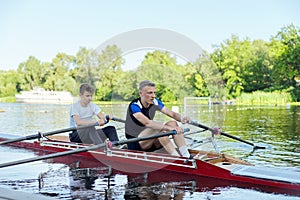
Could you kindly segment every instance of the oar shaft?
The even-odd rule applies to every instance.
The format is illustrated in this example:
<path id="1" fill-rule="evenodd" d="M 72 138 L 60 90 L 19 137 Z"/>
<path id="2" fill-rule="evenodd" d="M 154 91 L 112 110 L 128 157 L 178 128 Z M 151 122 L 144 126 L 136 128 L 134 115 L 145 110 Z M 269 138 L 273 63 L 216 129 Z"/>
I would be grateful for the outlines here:
<path id="1" fill-rule="evenodd" d="M 74 150 L 67 151 L 50 154 L 37 157 L 29 158 L 17 161 L 8 162 L 6 163 L 0 164 L 0 168 L 22 164 L 37 161 L 42 160 L 59 157 L 74 154 L 89 151 L 94 150 L 105 147 L 106 144 L 104 143 L 96 145 L 95 145 L 78 149 Z M 135 142 L 141 141 L 163 137 L 177 134 L 177 133 L 174 129 L 173 131 L 165 132 L 160 133 L 144 137 L 134 138 L 125 140 L 117 141 L 112 142 L 113 145 L 120 145 Z M 184 129 L 185 132 L 189 131 L 189 129 Z"/>
<path id="2" fill-rule="evenodd" d="M 243 142 L 252 146 L 256 146 L 253 143 L 246 141 L 242 139 L 226 133 L 222 132 L 219 133 L 222 135 L 228 137 L 232 139 L 239 140 L 237 141 Z M 202 124 L 192 121 L 190 124 L 196 126 L 207 130 L 214 131 L 214 129 Z"/>
<path id="3" fill-rule="evenodd" d="M 41 137 L 41 135 L 45 136 L 49 136 L 52 135 L 66 132 L 73 131 L 90 127 L 95 126 L 95 124 L 92 124 L 88 125 L 81 126 L 75 127 L 73 127 L 57 130 L 43 133 L 30 135 L 18 138 L 10 139 L 3 141 L 0 142 L 0 145 L 8 144 L 10 143 L 17 142 L 25 140 L 29 140 L 34 139 Z M 112 120 L 120 122 L 125 123 L 125 120 L 113 117 L 113 119 Z M 105 117 L 108 118 L 108 116 Z"/>
<path id="4" fill-rule="evenodd" d="M 250 142 L 237 137 L 223 132 L 220 132 L 221 134 L 222 135 L 232 139 L 239 140 L 237 141 L 243 142 L 252 146 L 254 146 L 256 145 Z"/>
<path id="5" fill-rule="evenodd" d="M 82 148 L 74 150 L 67 151 L 50 154 L 37 157 L 29 158 L 21 160 L 9 162 L 1 164 L 0 163 L 0 168 L 2 168 L 17 165 L 32 162 L 42 160 L 59 157 L 73 154 L 78 153 L 85 152 L 91 150 L 93 150 L 104 147 L 106 145 L 104 144 L 99 144 L 94 146 Z"/>
<path id="6" fill-rule="evenodd" d="M 125 120 L 114 117 L 111 119 L 114 121 L 125 123 L 126 121 Z"/>
<path id="7" fill-rule="evenodd" d="M 0 145 L 8 144 L 10 143 L 17 142 L 25 140 L 29 140 L 38 138 L 42 135 L 44 136 L 48 136 L 52 135 L 66 132 L 73 131 L 81 129 L 91 127 L 96 125 L 92 124 L 91 125 L 87 125 L 75 127 L 73 127 L 57 130 L 43 133 L 39 134 L 35 134 L 22 137 L 18 138 L 10 139 L 3 141 L 0 142 Z"/>

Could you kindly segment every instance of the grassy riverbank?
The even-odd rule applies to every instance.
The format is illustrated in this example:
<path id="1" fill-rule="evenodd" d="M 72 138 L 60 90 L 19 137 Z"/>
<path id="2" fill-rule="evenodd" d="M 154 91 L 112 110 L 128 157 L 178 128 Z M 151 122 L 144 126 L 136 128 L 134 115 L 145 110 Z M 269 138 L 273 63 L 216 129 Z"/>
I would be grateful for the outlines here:
<path id="1" fill-rule="evenodd" d="M 236 105 L 276 105 L 274 106 L 281 105 L 288 105 L 286 104 L 295 105 L 300 105 L 300 102 L 292 102 L 292 98 L 290 94 L 289 93 L 281 92 L 268 92 L 256 91 L 258 92 L 249 93 L 245 93 L 243 94 L 235 100 Z"/>
<path id="2" fill-rule="evenodd" d="M 0 98 L 0 102 L 4 102 L 9 103 L 16 102 L 16 100 L 15 96 L 9 96 L 7 97 L 2 97 Z"/>

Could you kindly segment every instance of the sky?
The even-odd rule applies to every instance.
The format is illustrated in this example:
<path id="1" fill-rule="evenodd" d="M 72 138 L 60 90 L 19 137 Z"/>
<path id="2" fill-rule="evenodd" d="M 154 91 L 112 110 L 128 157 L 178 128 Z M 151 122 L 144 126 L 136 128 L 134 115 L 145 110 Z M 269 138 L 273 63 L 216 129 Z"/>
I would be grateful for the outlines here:
<path id="1" fill-rule="evenodd" d="M 59 53 L 75 55 L 81 47 L 94 49 L 104 42 L 115 36 L 129 31 L 146 28 L 154 28 L 170 30 L 182 34 L 195 42 L 203 49 L 210 52 L 226 40 L 231 38 L 232 34 L 237 35 L 241 40 L 247 38 L 253 40 L 260 39 L 268 41 L 285 26 L 292 24 L 298 27 L 300 26 L 300 1 L 296 0 L 192 0 L 179 1 L 171 0 L 154 0 L 148 1 L 140 0 L 26 0 L 0 0 L 0 70 L 17 69 L 20 63 L 25 62 L 29 56 L 34 56 L 42 62 L 50 62 Z"/>

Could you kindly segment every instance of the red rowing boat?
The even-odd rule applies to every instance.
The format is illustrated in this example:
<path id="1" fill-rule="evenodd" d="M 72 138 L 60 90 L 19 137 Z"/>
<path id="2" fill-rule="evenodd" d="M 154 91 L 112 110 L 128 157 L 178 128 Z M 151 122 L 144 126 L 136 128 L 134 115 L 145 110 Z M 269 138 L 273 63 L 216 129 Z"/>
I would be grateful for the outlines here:
<path id="1" fill-rule="evenodd" d="M 300 196 L 300 170 L 288 170 L 280 168 L 275 168 L 255 166 L 249 163 L 239 159 L 220 153 L 195 150 L 190 150 L 191 155 L 195 155 L 194 159 L 188 159 L 169 155 L 164 153 L 154 152 L 147 152 L 133 151 L 123 148 L 109 147 L 109 145 L 105 145 L 105 148 L 77 153 L 70 156 L 52 158 L 51 161 L 69 164 L 77 168 L 94 168 L 105 165 L 111 167 L 113 170 L 128 174 L 147 173 L 149 174 L 148 178 L 150 182 L 166 180 L 196 181 L 202 186 L 210 183 L 206 180 L 209 179 L 213 187 L 220 186 L 236 186 L 244 188 L 249 188 L 258 189 L 263 191 L 287 194 Z M 91 145 L 78 144 L 69 142 L 48 140 L 36 141 L 21 141 L 8 144 L 8 145 L 16 147 L 30 149 L 38 152 L 39 156 L 60 152 L 64 152 L 72 150 L 76 150 L 90 147 Z M 0 142 L 8 139 L 4 137 L 0 137 Z"/>

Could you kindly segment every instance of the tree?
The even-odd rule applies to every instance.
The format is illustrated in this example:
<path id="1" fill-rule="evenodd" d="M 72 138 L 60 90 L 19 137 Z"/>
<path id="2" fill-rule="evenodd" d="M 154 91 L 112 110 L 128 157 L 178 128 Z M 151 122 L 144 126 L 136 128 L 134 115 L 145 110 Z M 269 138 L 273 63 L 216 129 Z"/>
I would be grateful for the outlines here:
<path id="1" fill-rule="evenodd" d="M 20 87 L 18 83 L 20 75 L 15 71 L 14 70 L 10 70 L 6 72 L 2 71 L 0 71 L 0 97 L 14 96 L 18 91 L 19 87 Z"/>
<path id="2" fill-rule="evenodd" d="M 76 57 L 75 65 L 77 68 L 75 75 L 76 75 L 76 82 L 83 83 L 88 83 L 92 85 L 95 85 L 95 82 L 100 79 L 97 71 L 98 63 L 97 58 L 98 60 L 98 53 L 94 50 L 93 49 L 79 48 L 81 49 L 77 52 Z"/>
<path id="3" fill-rule="evenodd" d="M 150 52 L 146 54 L 144 59 L 141 64 L 138 68 L 136 72 L 137 78 L 137 82 L 145 80 L 151 80 L 157 84 L 157 94 L 158 98 L 163 99 L 168 99 L 168 101 L 173 100 L 173 101 L 181 99 L 189 93 L 191 93 L 189 89 L 191 88 L 186 80 L 184 75 L 185 69 L 182 65 L 178 65 L 175 58 L 170 56 L 169 52 L 153 51 L 155 52 Z"/>
<path id="4" fill-rule="evenodd" d="M 299 86 L 297 86 L 296 82 L 296 78 L 299 78 L 300 70 L 300 28 L 293 25 L 288 26 L 284 27 L 278 32 L 276 36 L 271 39 L 271 54 L 274 61 L 274 67 L 271 78 L 275 88 L 280 89 L 291 89 L 295 100 L 300 100 L 300 90 Z"/>
<path id="5" fill-rule="evenodd" d="M 122 73 L 121 65 L 123 64 L 124 60 L 121 56 L 121 50 L 115 45 L 112 46 L 108 45 L 97 57 L 97 69 L 96 67 L 97 74 L 99 78 L 95 84 L 97 89 L 96 94 L 97 98 L 100 100 L 111 100 L 114 88 L 117 86 L 117 83 L 123 72 Z"/>
<path id="6" fill-rule="evenodd" d="M 117 79 L 115 85 L 113 89 L 111 100 L 115 101 L 118 100 L 125 100 L 129 101 L 132 100 L 138 96 L 137 85 L 138 84 L 136 80 L 136 73 L 133 71 L 126 71 L 119 74 Z"/>
<path id="7" fill-rule="evenodd" d="M 217 65 L 222 75 L 222 78 L 228 91 L 227 97 L 232 98 L 239 96 L 244 89 L 245 80 L 242 75 L 247 73 L 246 69 L 247 63 L 249 59 L 252 55 L 251 46 L 251 42 L 247 39 L 241 42 L 238 37 L 234 35 L 232 35 L 231 39 L 226 40 L 221 46 L 220 48 L 215 50 L 212 55 L 212 58 Z"/>
<path id="8" fill-rule="evenodd" d="M 75 57 L 64 53 L 58 53 L 55 58 L 52 59 L 52 63 L 43 63 L 44 68 L 47 73 L 46 74 L 46 79 L 44 84 L 43 85 L 44 88 L 49 90 L 60 91 L 74 91 L 74 87 L 75 89 L 76 87 L 75 79 L 69 74 L 71 68 L 74 64 L 75 60 Z"/>
<path id="9" fill-rule="evenodd" d="M 251 44 L 251 48 L 249 47 L 251 51 L 249 53 L 250 57 L 248 58 L 241 76 L 244 81 L 244 91 L 247 92 L 251 92 L 259 90 L 263 90 L 269 88 L 271 83 L 270 75 L 272 70 L 271 59 L 269 55 L 269 43 L 265 42 L 261 40 L 254 40 Z"/>
<path id="10" fill-rule="evenodd" d="M 17 70 L 18 74 L 22 74 L 20 81 L 20 88 L 23 90 L 28 90 L 33 89 L 34 86 L 41 86 L 42 84 L 42 80 L 44 80 L 45 72 L 45 71 L 42 66 L 40 61 L 34 57 L 32 56 L 30 56 L 27 61 L 20 64 Z"/>
<path id="11" fill-rule="evenodd" d="M 196 70 L 195 85 L 198 88 L 202 87 L 201 88 L 200 92 L 201 91 L 202 95 L 200 96 L 206 96 L 215 97 L 216 95 L 222 97 L 226 95 L 226 93 L 223 88 L 224 88 L 224 84 L 222 80 L 221 74 L 214 62 L 211 58 L 212 57 L 205 53 L 207 52 L 202 52 L 199 57 L 193 65 L 194 65 Z"/>

